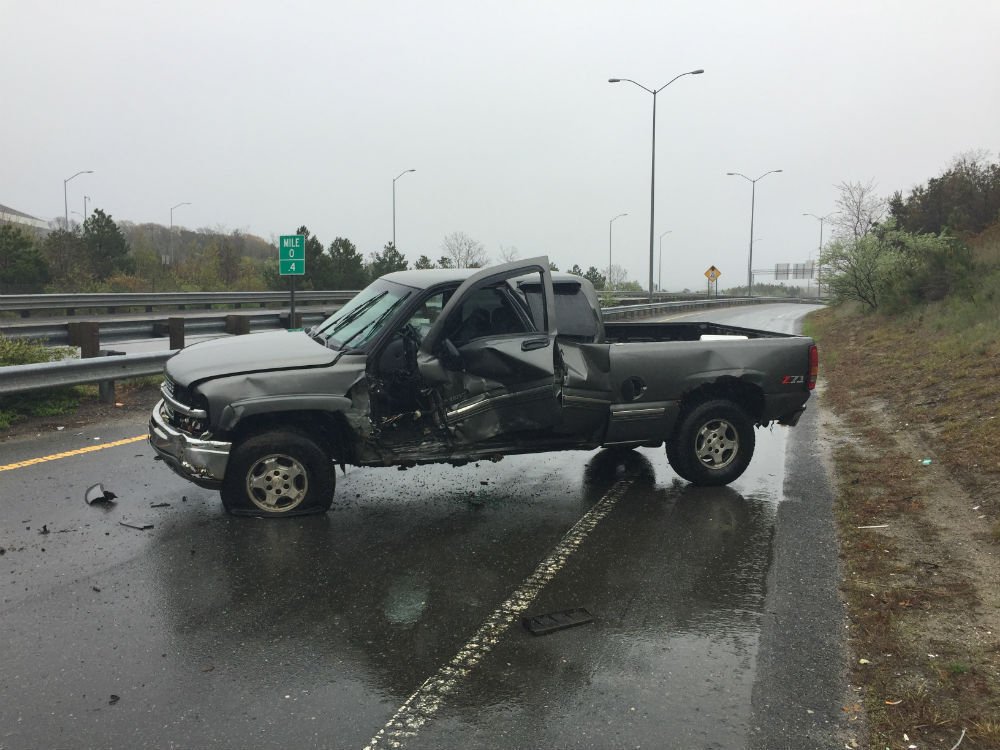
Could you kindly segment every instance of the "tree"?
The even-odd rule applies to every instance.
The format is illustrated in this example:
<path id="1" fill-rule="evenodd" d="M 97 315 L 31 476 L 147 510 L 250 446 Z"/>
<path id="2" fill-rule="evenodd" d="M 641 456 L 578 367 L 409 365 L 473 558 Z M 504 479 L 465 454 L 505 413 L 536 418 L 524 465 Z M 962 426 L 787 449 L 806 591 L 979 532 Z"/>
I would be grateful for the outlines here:
<path id="1" fill-rule="evenodd" d="M 445 236 L 442 245 L 442 249 L 447 257 L 451 260 L 454 268 L 479 268 L 485 266 L 489 260 L 482 243 L 472 238 L 463 232 L 455 231 Z"/>
<path id="2" fill-rule="evenodd" d="M 837 186 L 840 193 L 836 203 L 839 210 L 831 221 L 835 235 L 848 241 L 857 240 L 866 235 L 885 218 L 888 207 L 887 201 L 875 193 L 875 180 L 871 180 L 867 183 L 842 182 Z"/>
<path id="3" fill-rule="evenodd" d="M 558 266 L 553 262 L 551 260 L 549 263 L 549 270 L 552 272 L 558 272 L 559 270 Z"/>
<path id="4" fill-rule="evenodd" d="M 2 223 L 0 227 L 0 292 L 11 293 L 38 293 L 43 291 L 44 286 L 49 280 L 50 276 L 48 264 L 37 248 L 31 235 L 12 223 Z"/>
<path id="5" fill-rule="evenodd" d="M 96 209 L 83 223 L 82 239 L 87 248 L 91 268 L 98 280 L 103 280 L 117 272 L 130 273 L 134 272 L 134 265 L 129 257 L 129 245 L 124 235 L 112 218 L 101 209 Z"/>
<path id="6" fill-rule="evenodd" d="M 619 265 L 615 264 L 610 266 L 609 271 L 610 278 L 608 280 L 608 284 L 612 290 L 625 289 L 628 282 L 628 277 L 627 270 Z"/>
<path id="7" fill-rule="evenodd" d="M 374 279 L 386 274 L 396 271 L 407 270 L 408 264 L 405 258 L 390 240 L 384 247 L 381 253 L 372 253 L 368 270 L 371 278 Z"/>
<path id="8" fill-rule="evenodd" d="M 578 264 L 574 264 L 569 270 L 568 273 L 580 276 L 584 276 L 584 273 L 581 268 Z"/>
<path id="9" fill-rule="evenodd" d="M 432 269 L 436 267 L 433 261 L 432 261 L 425 255 L 421 255 L 415 263 L 414 268 L 418 270 Z"/>
<path id="10" fill-rule="evenodd" d="M 88 248 L 79 235 L 65 230 L 56 230 L 49 233 L 43 242 L 41 251 L 50 269 L 52 285 L 58 290 L 65 292 L 76 292 L 89 290 L 93 282 L 94 274 L 91 268 Z"/>
<path id="11" fill-rule="evenodd" d="M 989 153 L 981 150 L 968 152 L 957 157 L 942 175 L 912 189 L 904 201 L 901 191 L 895 193 L 889 203 L 890 214 L 897 222 L 900 228 L 911 232 L 939 234 L 943 232 L 966 235 L 978 234 L 1000 219 L 1000 165 L 988 162 Z"/>
<path id="12" fill-rule="evenodd" d="M 329 253 L 333 266 L 333 273 L 332 282 L 329 288 L 335 290 L 339 289 L 356 290 L 364 288 L 370 280 L 364 265 L 363 257 L 358 251 L 355 245 L 346 238 L 338 237 L 330 244 Z"/>
<path id="13" fill-rule="evenodd" d="M 599 271 L 596 267 L 590 266 L 587 271 L 583 275 L 596 289 L 601 290 L 605 289 L 606 283 L 606 276 Z"/>
<path id="14" fill-rule="evenodd" d="M 453 261 L 447 256 L 441 256 L 437 262 L 437 267 L 444 269 L 451 269 L 455 267 Z"/>
<path id="15" fill-rule="evenodd" d="M 890 220 L 853 242 L 837 238 L 827 246 L 820 258 L 824 271 L 823 278 L 834 297 L 839 301 L 852 300 L 858 301 L 871 311 L 902 309 L 918 301 L 939 299 L 966 284 L 971 275 L 972 264 L 971 253 L 965 244 L 945 235 L 911 233 L 897 228 L 894 219 Z"/>
<path id="16" fill-rule="evenodd" d="M 500 263 L 507 263 L 515 261 L 519 258 L 519 250 L 514 246 L 505 247 L 500 244 L 499 255 Z"/>

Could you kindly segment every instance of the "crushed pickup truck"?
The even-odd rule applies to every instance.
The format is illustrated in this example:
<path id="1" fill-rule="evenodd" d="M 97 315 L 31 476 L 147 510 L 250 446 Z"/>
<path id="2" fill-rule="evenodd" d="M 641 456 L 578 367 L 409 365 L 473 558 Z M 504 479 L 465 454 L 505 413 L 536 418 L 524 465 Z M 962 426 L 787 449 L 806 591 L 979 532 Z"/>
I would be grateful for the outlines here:
<path id="1" fill-rule="evenodd" d="M 497 460 L 508 454 L 615 446 L 665 446 L 666 457 L 676 474 L 697 485 L 724 485 L 739 477 L 750 462 L 755 443 L 754 425 L 796 425 L 817 378 L 817 350 L 811 338 L 706 323 L 604 322 L 593 286 L 580 276 L 550 273 L 548 259 L 542 256 L 486 269 L 401 271 L 381 277 L 319 325 L 305 331 L 264 333 L 206 341 L 180 351 L 166 363 L 162 397 L 150 418 L 149 439 L 159 456 L 178 474 L 203 487 L 219 489 L 225 509 L 237 515 L 280 516 L 326 511 L 334 497 L 336 465 L 389 466 Z"/>

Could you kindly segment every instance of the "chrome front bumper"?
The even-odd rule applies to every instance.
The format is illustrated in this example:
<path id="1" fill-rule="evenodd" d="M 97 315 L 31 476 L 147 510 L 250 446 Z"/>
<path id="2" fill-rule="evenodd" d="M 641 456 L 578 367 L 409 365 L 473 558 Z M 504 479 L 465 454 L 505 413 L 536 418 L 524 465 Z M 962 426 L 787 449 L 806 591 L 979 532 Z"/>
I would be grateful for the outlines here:
<path id="1" fill-rule="evenodd" d="M 201 440 L 175 429 L 169 425 L 163 415 L 164 401 L 160 400 L 156 405 L 152 413 L 149 425 L 149 443 L 168 466 L 178 474 L 200 486 L 216 490 L 221 486 L 232 445 L 230 442 Z"/>

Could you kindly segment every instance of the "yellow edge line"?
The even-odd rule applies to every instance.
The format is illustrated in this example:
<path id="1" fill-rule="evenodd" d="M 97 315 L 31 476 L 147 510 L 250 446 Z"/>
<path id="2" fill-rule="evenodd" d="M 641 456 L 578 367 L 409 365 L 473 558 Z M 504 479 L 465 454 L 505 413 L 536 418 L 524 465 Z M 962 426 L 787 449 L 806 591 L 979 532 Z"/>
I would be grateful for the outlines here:
<path id="1" fill-rule="evenodd" d="M 4 465 L 0 465 L 0 472 L 29 466 L 59 459 L 83 454 L 132 443 L 147 439 L 148 435 L 144 435 L 136 437 L 128 438 L 108 443 L 98 444 L 75 450 L 31 459 L 25 461 Z"/>

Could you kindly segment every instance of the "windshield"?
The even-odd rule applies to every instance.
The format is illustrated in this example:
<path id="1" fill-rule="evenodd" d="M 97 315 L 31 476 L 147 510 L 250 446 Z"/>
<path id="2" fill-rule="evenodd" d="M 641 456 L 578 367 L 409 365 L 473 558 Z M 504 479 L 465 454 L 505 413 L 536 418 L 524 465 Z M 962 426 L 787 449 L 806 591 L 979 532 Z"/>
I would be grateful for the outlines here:
<path id="1" fill-rule="evenodd" d="M 408 287 L 380 280 L 373 283 L 332 315 L 311 331 L 311 335 L 331 347 L 341 349 L 348 345 L 357 348 L 362 347 L 377 334 L 391 317 L 393 313 L 409 295 L 411 291 Z"/>

